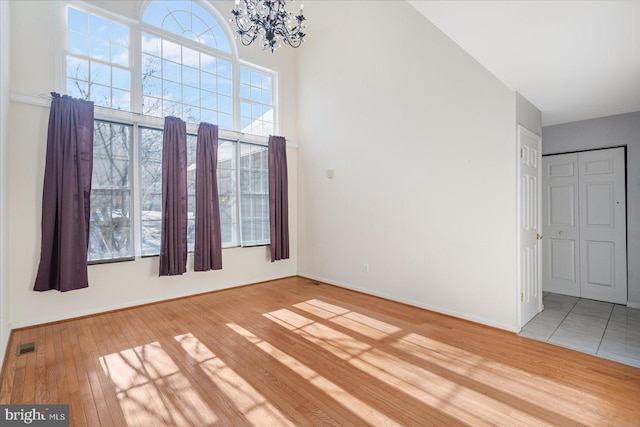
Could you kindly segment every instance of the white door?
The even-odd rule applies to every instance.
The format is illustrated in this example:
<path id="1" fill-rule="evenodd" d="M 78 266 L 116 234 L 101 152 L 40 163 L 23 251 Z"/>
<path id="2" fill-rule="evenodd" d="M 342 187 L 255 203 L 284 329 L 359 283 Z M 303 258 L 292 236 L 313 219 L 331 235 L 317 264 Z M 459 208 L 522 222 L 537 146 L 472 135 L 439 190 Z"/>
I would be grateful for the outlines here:
<path id="1" fill-rule="evenodd" d="M 626 246 L 626 216 L 625 159 L 624 148 L 614 148 L 576 153 L 548 156 L 543 157 L 543 216 L 542 227 L 544 236 L 542 288 L 546 291 L 617 303 L 626 304 L 627 290 Z"/>
<path id="2" fill-rule="evenodd" d="M 543 167 L 542 178 L 543 191 L 542 204 L 542 220 L 543 250 L 542 270 L 543 290 L 556 293 L 575 296 L 580 296 L 580 283 L 579 254 L 580 248 L 579 233 L 578 180 L 579 170 L 577 153 L 543 156 L 542 163 Z"/>
<path id="3" fill-rule="evenodd" d="M 580 255 L 581 297 L 623 304 L 627 304 L 626 230 L 625 148 L 616 148 L 579 153 L 580 181 L 579 189 L 580 211 Z"/>
<path id="4" fill-rule="evenodd" d="M 542 302 L 540 272 L 540 214 L 540 172 L 541 150 L 541 137 L 521 126 L 518 126 L 518 147 L 519 151 L 518 172 L 518 212 L 519 220 L 518 243 L 519 253 L 518 260 L 519 294 L 518 313 L 519 327 L 523 326 L 542 310 Z"/>

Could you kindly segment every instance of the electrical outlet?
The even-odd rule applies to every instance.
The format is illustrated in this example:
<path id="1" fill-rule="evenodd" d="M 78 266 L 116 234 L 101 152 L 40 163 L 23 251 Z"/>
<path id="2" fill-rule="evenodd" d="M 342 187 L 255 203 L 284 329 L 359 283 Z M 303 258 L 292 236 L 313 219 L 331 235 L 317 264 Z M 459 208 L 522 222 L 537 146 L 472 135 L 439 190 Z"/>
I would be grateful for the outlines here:
<path id="1" fill-rule="evenodd" d="M 363 263 L 363 270 L 365 273 L 369 273 L 370 270 L 369 265 L 370 264 L 365 263 L 364 265 Z"/>

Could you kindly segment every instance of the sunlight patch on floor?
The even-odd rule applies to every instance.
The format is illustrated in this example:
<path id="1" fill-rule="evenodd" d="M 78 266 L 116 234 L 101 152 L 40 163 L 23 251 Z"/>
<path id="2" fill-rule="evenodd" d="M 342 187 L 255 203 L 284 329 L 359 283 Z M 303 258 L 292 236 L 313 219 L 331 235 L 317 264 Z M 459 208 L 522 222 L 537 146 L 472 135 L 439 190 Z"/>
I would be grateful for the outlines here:
<path id="1" fill-rule="evenodd" d="M 292 305 L 296 308 L 321 318 L 325 319 L 373 339 L 381 340 L 401 331 L 401 329 L 392 325 L 352 311 L 316 299 L 312 299 L 304 302 Z"/>
<path id="2" fill-rule="evenodd" d="M 295 426 L 292 422 L 286 417 L 260 393 L 244 379 L 227 365 L 204 345 L 199 339 L 190 333 L 174 337 L 180 344 L 187 354 L 199 362 L 199 366 L 209 378 L 235 405 L 244 418 L 254 425 Z"/>
<path id="3" fill-rule="evenodd" d="M 364 402 L 337 385 L 316 372 L 300 361 L 256 336 L 249 331 L 236 324 L 227 324 L 227 326 L 249 341 L 256 345 L 261 350 L 273 357 L 285 366 L 306 380 L 315 387 L 324 392 L 332 399 L 366 421 L 381 426 L 393 426 L 400 425 L 399 423 Z"/>
<path id="4" fill-rule="evenodd" d="M 402 392 L 463 422 L 473 424 L 497 423 L 507 425 L 515 422 L 539 425 L 545 425 L 544 421 L 532 415 L 471 389 L 461 386 L 457 383 L 386 352 L 374 348 L 351 336 L 286 309 L 281 309 L 268 313 L 264 313 L 265 317 L 285 327 L 334 355 L 346 361 L 363 372 L 388 384 Z"/>
<path id="5" fill-rule="evenodd" d="M 124 350 L 101 357 L 100 362 L 104 372 L 113 384 L 125 418 L 130 425 L 159 425 L 168 424 L 179 425 L 194 424 L 203 425 L 215 423 L 217 418 L 207 405 L 191 387 L 189 380 L 182 374 L 177 366 L 158 342 L 148 344 Z"/>
<path id="6" fill-rule="evenodd" d="M 462 376 L 490 386 L 498 390 L 519 390 L 518 398 L 530 403 L 538 405 L 546 410 L 562 414 L 567 418 L 571 413 L 577 416 L 596 398 L 582 391 L 577 391 L 571 388 L 504 364 L 490 360 L 430 338 L 413 333 L 408 333 L 391 345 L 396 348 Z M 602 399 L 597 399 L 598 407 L 602 405 Z M 567 401 L 571 401 L 572 408 L 567 407 Z M 553 395 L 558 397 L 557 401 L 553 399 Z"/>

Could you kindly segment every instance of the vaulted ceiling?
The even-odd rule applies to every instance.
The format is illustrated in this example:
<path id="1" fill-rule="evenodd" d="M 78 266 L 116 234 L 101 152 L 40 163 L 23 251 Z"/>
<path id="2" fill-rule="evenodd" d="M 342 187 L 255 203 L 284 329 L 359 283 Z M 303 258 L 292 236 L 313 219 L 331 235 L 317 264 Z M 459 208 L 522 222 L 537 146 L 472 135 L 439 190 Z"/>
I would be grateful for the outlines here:
<path id="1" fill-rule="evenodd" d="M 542 111 L 543 126 L 631 112 L 640 110 L 640 0 L 560 1 L 434 1 L 410 0 L 409 3 L 511 89 L 519 92 Z"/>

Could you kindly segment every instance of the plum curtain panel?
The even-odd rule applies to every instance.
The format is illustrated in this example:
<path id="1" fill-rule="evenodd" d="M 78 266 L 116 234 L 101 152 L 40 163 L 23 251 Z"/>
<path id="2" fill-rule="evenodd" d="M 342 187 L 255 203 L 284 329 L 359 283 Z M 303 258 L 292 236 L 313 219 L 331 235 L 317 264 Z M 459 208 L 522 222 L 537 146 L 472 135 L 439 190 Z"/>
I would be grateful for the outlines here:
<path id="1" fill-rule="evenodd" d="M 53 93 L 49 119 L 42 202 L 41 239 L 41 257 L 33 291 L 57 290 L 63 292 L 88 287 L 87 266 L 87 253 L 89 240 L 91 183 L 93 164 L 94 103 Z"/>
<path id="2" fill-rule="evenodd" d="M 206 123 L 201 123 L 198 129 L 196 151 L 196 172 L 195 189 L 196 193 L 195 204 L 195 236 L 194 259 L 194 271 L 200 271 L 217 270 L 222 269 L 221 237 L 220 217 L 217 179 L 218 139 L 218 126 Z"/>
<path id="3" fill-rule="evenodd" d="M 269 198 L 271 262 L 289 258 L 289 238 L 288 215 L 288 184 L 286 150 L 286 141 L 284 137 L 276 136 L 269 136 L 268 147 Z"/>
<path id="4" fill-rule="evenodd" d="M 160 259 L 159 276 L 181 275 L 186 272 L 187 250 L 187 162 L 186 123 L 179 118 L 167 116 L 164 121 L 164 126 L 162 160 L 162 214 Z"/>

